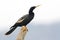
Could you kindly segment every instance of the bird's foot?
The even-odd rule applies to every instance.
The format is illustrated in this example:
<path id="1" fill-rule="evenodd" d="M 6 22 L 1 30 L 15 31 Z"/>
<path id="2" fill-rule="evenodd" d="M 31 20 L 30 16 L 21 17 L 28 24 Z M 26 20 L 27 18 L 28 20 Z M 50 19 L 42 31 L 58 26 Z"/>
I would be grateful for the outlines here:
<path id="1" fill-rule="evenodd" d="M 25 26 L 23 26 L 21 30 L 24 32 L 24 31 L 28 31 L 27 27 Z"/>
<path id="2" fill-rule="evenodd" d="M 26 31 L 28 31 L 28 29 L 24 29 L 26 30 L 23 30 L 23 32 Z"/>

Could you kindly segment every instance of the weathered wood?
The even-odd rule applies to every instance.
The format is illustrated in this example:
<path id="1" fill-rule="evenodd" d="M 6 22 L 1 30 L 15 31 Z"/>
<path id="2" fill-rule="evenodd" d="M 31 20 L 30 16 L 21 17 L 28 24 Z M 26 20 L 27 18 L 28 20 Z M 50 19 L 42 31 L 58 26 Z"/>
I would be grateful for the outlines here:
<path id="1" fill-rule="evenodd" d="M 26 26 L 22 26 L 22 27 L 18 35 L 17 36 L 16 40 L 24 40 L 26 34 L 28 30 Z"/>

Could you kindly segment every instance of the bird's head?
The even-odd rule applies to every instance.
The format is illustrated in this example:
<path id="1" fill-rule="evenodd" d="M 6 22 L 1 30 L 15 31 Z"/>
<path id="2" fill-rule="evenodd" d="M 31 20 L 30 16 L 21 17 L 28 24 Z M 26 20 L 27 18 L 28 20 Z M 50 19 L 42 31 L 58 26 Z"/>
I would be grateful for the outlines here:
<path id="1" fill-rule="evenodd" d="M 41 5 L 36 5 L 38 6 L 32 6 L 29 11 L 29 13 L 33 12 L 34 9 L 40 6 Z"/>

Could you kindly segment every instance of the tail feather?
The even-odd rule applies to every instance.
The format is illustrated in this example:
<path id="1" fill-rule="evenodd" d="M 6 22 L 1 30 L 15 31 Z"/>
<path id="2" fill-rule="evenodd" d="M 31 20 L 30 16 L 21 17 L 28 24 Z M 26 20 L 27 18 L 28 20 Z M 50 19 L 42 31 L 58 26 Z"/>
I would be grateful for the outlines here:
<path id="1" fill-rule="evenodd" d="M 4 34 L 7 35 L 8 35 L 12 33 L 17 27 L 13 27 L 6 33 Z"/>

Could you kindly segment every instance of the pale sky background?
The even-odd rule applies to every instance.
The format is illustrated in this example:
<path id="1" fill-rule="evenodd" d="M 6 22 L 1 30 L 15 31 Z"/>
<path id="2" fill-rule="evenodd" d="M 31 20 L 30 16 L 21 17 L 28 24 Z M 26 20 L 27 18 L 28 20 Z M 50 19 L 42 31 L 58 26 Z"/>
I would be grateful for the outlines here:
<path id="1" fill-rule="evenodd" d="M 32 21 L 29 25 L 27 25 L 29 30 L 28 35 L 27 33 L 26 40 L 60 40 L 59 36 L 60 37 L 60 34 L 59 34 L 60 33 L 60 29 L 59 28 L 60 28 L 60 0 L 0 0 L 0 31 L 2 31 L 0 32 L 1 34 L 0 35 L 2 35 L 0 36 L 1 37 L 1 40 L 6 39 L 7 40 L 10 39 L 11 40 L 11 38 L 13 38 L 12 40 L 14 40 L 15 38 L 13 38 L 13 36 L 17 36 L 15 34 L 19 31 L 16 32 L 15 34 L 14 33 L 8 37 L 5 36 L 2 36 L 6 31 L 8 31 L 9 29 L 19 18 L 22 17 L 23 15 L 28 14 L 29 9 L 32 6 L 42 5 L 34 10 L 35 16 L 34 19 Z M 33 26 L 32 28 L 31 25 Z M 6 37 L 5 39 L 4 37 Z M 34 27 L 34 26 L 36 26 Z M 30 35 L 32 35 L 30 36 Z M 7 39 L 7 38 L 9 38 Z M 1 32 L 2 32 L 2 33 Z M 35 34 L 34 34 L 35 33 Z M 34 35 L 33 35 L 34 34 Z M 1 36 L 2 36 L 2 37 Z M 3 38 L 3 39 L 2 39 Z"/>

